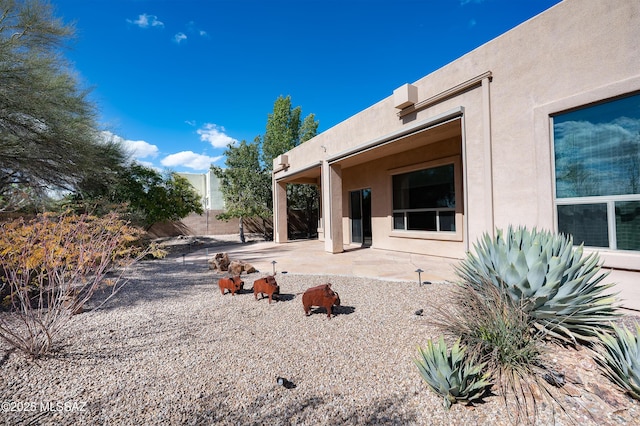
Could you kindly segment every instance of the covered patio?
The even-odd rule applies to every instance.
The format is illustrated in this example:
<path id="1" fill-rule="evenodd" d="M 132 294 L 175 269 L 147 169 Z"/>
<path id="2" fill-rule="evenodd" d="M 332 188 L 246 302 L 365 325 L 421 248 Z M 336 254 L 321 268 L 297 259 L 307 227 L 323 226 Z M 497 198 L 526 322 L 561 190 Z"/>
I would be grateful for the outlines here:
<path id="1" fill-rule="evenodd" d="M 205 262 L 218 252 L 227 252 L 231 259 L 243 260 L 252 264 L 262 273 L 272 273 L 275 265 L 276 273 L 284 273 L 318 275 L 337 275 L 356 276 L 398 281 L 409 281 L 418 283 L 417 268 L 425 272 L 420 273 L 422 281 L 436 282 L 455 281 L 456 276 L 452 267 L 459 261 L 452 259 L 440 258 L 412 253 L 396 252 L 356 246 L 345 246 L 344 253 L 332 254 L 325 251 L 324 242 L 317 240 L 297 240 L 278 244 L 271 242 L 257 242 L 243 245 L 234 243 L 213 248 L 196 250 L 184 256 L 184 263 L 196 263 Z M 182 262 L 179 257 L 176 262 Z"/>
<path id="2" fill-rule="evenodd" d="M 274 215 L 274 239 L 277 244 L 288 242 L 287 223 L 287 184 L 304 184 L 317 185 L 320 189 L 320 220 L 318 224 L 318 239 L 324 242 L 324 251 L 337 254 L 356 245 L 370 246 L 374 249 L 423 254 L 441 258 L 459 259 L 463 257 L 469 240 L 467 233 L 468 226 L 465 220 L 466 193 L 465 188 L 465 153 L 463 133 L 463 108 L 457 107 L 424 120 L 414 122 L 400 129 L 361 143 L 351 142 L 354 146 L 344 148 L 336 140 L 315 142 L 327 144 L 309 148 L 313 153 L 298 159 L 294 150 L 275 159 L 273 173 Z M 411 173 L 439 168 L 447 170 L 446 180 L 429 185 L 423 182 L 410 184 L 408 176 L 397 188 L 392 183 L 394 176 L 405 176 Z M 446 217 L 450 226 L 440 226 L 438 217 Z M 408 194 L 411 190 L 416 201 L 410 203 Z M 420 190 L 427 201 L 417 201 Z M 474 182 L 485 182 L 479 176 Z M 401 227 L 397 224 L 399 220 L 404 221 Z M 405 198 L 398 197 L 401 191 Z"/>

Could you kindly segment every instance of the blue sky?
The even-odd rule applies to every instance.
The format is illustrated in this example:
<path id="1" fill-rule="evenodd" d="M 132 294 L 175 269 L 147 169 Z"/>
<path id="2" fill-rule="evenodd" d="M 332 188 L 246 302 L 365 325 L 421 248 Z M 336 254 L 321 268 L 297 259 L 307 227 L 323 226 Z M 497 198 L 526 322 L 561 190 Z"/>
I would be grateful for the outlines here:
<path id="1" fill-rule="evenodd" d="M 78 76 L 80 86 L 91 89 L 91 100 L 97 105 L 101 129 L 122 140 L 139 162 L 161 169 L 198 173 L 205 172 L 211 163 L 224 166 L 223 150 L 229 142 L 252 139 L 264 134 L 268 115 L 277 97 L 290 95 L 294 106 L 301 106 L 303 117 L 313 112 L 322 132 L 388 96 L 399 86 L 413 82 L 556 4 L 561 0 L 133 0 L 51 0 L 55 15 L 76 27 L 76 37 L 65 52 Z"/>

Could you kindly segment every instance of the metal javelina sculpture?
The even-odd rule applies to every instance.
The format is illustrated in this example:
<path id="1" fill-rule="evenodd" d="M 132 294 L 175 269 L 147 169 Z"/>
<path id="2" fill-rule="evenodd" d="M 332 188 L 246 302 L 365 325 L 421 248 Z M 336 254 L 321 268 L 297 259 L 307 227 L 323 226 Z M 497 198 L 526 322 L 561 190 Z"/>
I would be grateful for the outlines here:
<path id="1" fill-rule="evenodd" d="M 307 289 L 303 294 L 302 299 L 304 310 L 306 315 L 309 316 L 311 307 L 314 306 L 325 308 L 328 318 L 331 319 L 332 310 L 332 306 L 340 306 L 340 299 L 338 293 L 331 289 L 331 283 L 329 283 Z"/>
<path id="2" fill-rule="evenodd" d="M 238 292 L 243 289 L 244 283 L 238 275 L 237 275 L 230 278 L 228 277 L 224 277 L 219 279 L 218 284 L 222 295 L 224 295 L 226 289 L 234 296 L 236 292 Z"/>
<path id="3" fill-rule="evenodd" d="M 280 290 L 274 276 L 268 276 L 254 281 L 253 290 L 254 296 L 256 300 L 258 300 L 258 294 L 260 294 L 262 299 L 267 295 L 269 299 L 269 304 L 270 304 L 275 295 L 276 301 L 280 291 Z"/>

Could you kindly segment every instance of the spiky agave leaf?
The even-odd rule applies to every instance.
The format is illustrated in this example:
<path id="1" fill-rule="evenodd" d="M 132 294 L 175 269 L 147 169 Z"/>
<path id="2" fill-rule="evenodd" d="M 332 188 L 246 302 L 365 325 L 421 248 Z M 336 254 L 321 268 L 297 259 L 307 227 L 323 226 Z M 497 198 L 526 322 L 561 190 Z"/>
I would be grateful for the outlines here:
<path id="1" fill-rule="evenodd" d="M 459 338 L 449 352 L 442 335 L 438 341 L 435 345 L 432 339 L 428 339 L 426 347 L 418 347 L 419 359 L 413 359 L 422 377 L 433 391 L 444 398 L 444 406 L 448 409 L 454 403 L 458 401 L 473 401 L 482 398 L 487 388 L 491 386 L 488 373 L 482 374 L 485 364 L 477 364 L 474 359 L 466 357 L 465 348 L 460 345 Z"/>
<path id="2" fill-rule="evenodd" d="M 597 341 L 596 332 L 602 328 L 607 329 L 609 321 L 617 316 L 615 295 L 604 293 L 615 284 L 602 284 L 603 279 L 609 274 L 602 273 L 598 255 L 594 253 L 583 257 L 583 246 L 573 247 L 572 236 L 553 234 L 547 231 L 529 230 L 525 227 L 514 228 L 510 226 L 507 231 L 497 230 L 495 240 L 485 233 L 474 246 L 475 253 L 470 253 L 456 268 L 457 275 L 476 289 L 489 283 L 506 290 L 514 301 L 522 301 L 538 329 L 562 340 L 573 343 Z"/>
<path id="3" fill-rule="evenodd" d="M 598 336 L 601 340 L 595 360 L 600 366 L 606 376 L 613 382 L 619 386 L 634 398 L 640 400 L 640 324 L 636 324 L 635 333 L 625 327 L 619 327 L 614 324 L 612 328 L 614 330 L 611 334 L 599 333 Z"/>

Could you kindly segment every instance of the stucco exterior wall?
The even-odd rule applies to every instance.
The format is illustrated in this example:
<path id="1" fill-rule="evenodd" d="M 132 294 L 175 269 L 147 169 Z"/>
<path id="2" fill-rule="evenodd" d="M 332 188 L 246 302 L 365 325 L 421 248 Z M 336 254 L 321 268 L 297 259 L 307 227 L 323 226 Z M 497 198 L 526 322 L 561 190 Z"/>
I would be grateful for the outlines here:
<path id="1" fill-rule="evenodd" d="M 429 145 L 429 149 L 416 149 L 380 158 L 376 160 L 342 170 L 343 184 L 343 206 L 347 206 L 346 215 L 343 219 L 343 241 L 345 245 L 352 244 L 349 231 L 351 224 L 348 214 L 349 198 L 349 191 L 370 188 L 372 193 L 372 247 L 377 248 L 385 248 L 391 250 L 415 252 L 421 252 L 425 250 L 438 251 L 441 256 L 455 258 L 464 256 L 465 249 L 462 239 L 462 228 L 458 238 L 452 236 L 448 239 L 432 239 L 426 240 L 415 233 L 407 232 L 394 232 L 392 228 L 392 189 L 390 173 L 399 168 L 433 162 L 439 160 L 449 161 L 454 158 L 459 159 L 461 154 L 461 138 L 454 138 L 434 143 Z"/>
<path id="2" fill-rule="evenodd" d="M 315 167 L 320 175 L 322 162 L 332 162 L 343 153 L 385 138 L 457 109 L 461 111 L 461 155 L 464 173 L 464 243 L 458 245 L 431 239 L 413 240 L 392 237 L 390 227 L 390 202 L 388 168 L 419 161 L 422 157 L 438 155 L 436 151 L 411 153 L 410 157 L 383 158 L 342 170 L 342 197 L 340 201 L 344 244 L 349 241 L 348 190 L 359 187 L 372 187 L 373 245 L 379 248 L 458 257 L 483 233 L 513 225 L 555 229 L 553 158 L 550 115 L 605 99 L 640 90 L 640 2 L 636 0 L 566 0 L 445 66 L 412 83 L 418 90 L 418 103 L 448 91 L 463 83 L 488 73 L 490 77 L 400 118 L 391 94 L 376 104 L 288 152 L 289 167 L 274 174 L 274 181 L 293 181 L 300 171 Z M 609 253 L 605 250 L 602 256 L 609 266 L 629 269 L 640 268 L 640 256 L 637 252 Z M 331 209 L 323 199 L 324 209 Z M 323 180 L 323 192 L 328 184 Z"/>
<path id="3" fill-rule="evenodd" d="M 552 149 L 548 116 L 538 118 L 542 123 L 535 123 L 534 110 L 541 105 L 586 92 L 638 75 L 640 68 L 640 55 L 636 46 L 632 46 L 632 40 L 640 40 L 640 2 L 634 1 L 603 2 L 595 0 L 562 2 L 548 12 L 532 19 L 515 30 L 500 37 L 462 60 L 464 65 L 469 62 L 492 62 L 491 68 L 494 78 L 491 87 L 492 138 L 494 166 L 494 198 L 497 226 L 503 227 L 512 222 L 514 217 L 520 218 L 526 224 L 553 229 L 553 206 L 550 202 L 553 194 L 553 183 L 551 179 L 551 157 Z M 534 131 L 536 124 L 548 127 L 544 135 L 536 135 Z M 627 90 L 640 89 L 637 85 Z M 610 96 L 619 95 L 613 91 Z"/>

